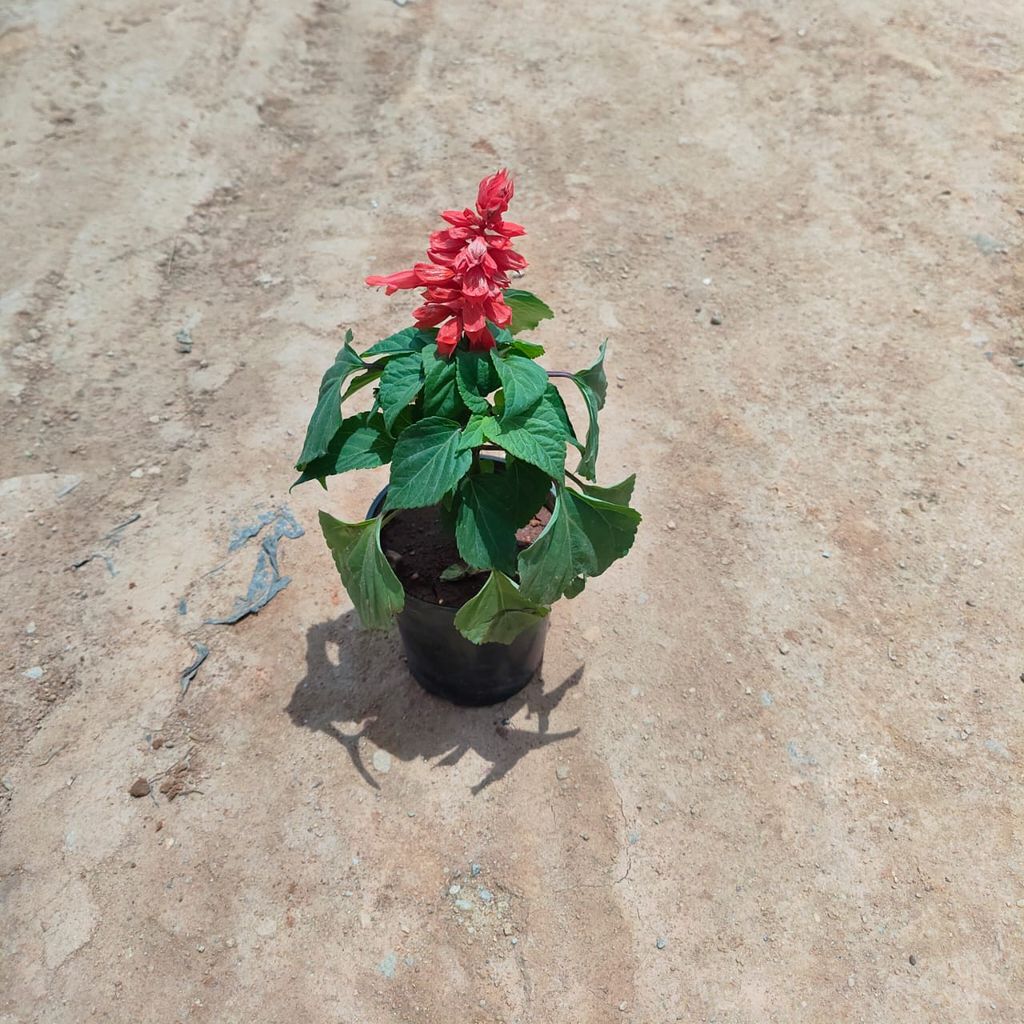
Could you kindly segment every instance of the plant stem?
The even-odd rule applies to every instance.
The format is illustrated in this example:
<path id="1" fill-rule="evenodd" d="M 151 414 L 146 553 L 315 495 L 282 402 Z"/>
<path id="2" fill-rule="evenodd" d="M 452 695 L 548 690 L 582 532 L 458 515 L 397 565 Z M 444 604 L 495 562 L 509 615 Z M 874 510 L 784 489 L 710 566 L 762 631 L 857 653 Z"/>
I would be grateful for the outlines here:
<path id="1" fill-rule="evenodd" d="M 549 378 L 553 377 L 557 377 L 571 379 L 575 376 L 573 373 L 566 371 L 554 371 L 548 370 L 547 374 Z"/>
<path id="2" fill-rule="evenodd" d="M 586 483 L 577 476 L 567 469 L 565 471 L 566 475 L 582 488 L 587 487 Z"/>

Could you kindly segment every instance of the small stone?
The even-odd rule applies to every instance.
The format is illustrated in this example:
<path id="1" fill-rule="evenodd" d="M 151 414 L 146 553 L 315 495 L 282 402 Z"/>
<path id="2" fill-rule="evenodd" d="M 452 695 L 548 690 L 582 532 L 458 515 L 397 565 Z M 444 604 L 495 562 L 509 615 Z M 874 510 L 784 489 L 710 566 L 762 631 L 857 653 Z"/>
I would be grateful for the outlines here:
<path id="1" fill-rule="evenodd" d="M 455 901 L 455 907 L 459 910 L 465 912 L 471 911 L 473 908 L 472 902 L 466 899 L 460 899 Z"/>
<path id="2" fill-rule="evenodd" d="M 790 648 L 784 641 L 780 641 L 777 646 L 780 654 L 785 655 L 789 654 Z"/>
<path id="3" fill-rule="evenodd" d="M 671 531 L 673 531 L 678 527 L 674 520 L 669 520 L 666 524 L 666 528 Z"/>
<path id="4" fill-rule="evenodd" d="M 618 1004 L 618 1008 L 620 1012 L 625 1012 L 628 1004 L 624 1000 Z"/>
<path id="5" fill-rule="evenodd" d="M 558 765 L 556 768 L 556 778 L 560 781 L 565 781 L 570 776 L 569 767 L 565 765 Z"/>
<path id="6" fill-rule="evenodd" d="M 151 424 L 160 424 L 160 416 L 157 414 L 149 416 L 148 421 Z"/>
<path id="7" fill-rule="evenodd" d="M 199 943 L 196 947 L 197 952 L 201 953 L 205 952 L 205 945 Z"/>
<path id="8" fill-rule="evenodd" d="M 151 466 L 146 471 L 148 475 L 161 475 L 162 471 L 159 466 Z"/>
<path id="9" fill-rule="evenodd" d="M 663 937 L 659 937 L 656 941 L 656 949 L 662 950 L 666 948 L 667 944 L 667 940 Z"/>
<path id="10" fill-rule="evenodd" d="M 504 935 L 508 936 L 512 935 L 513 931 L 513 925 L 508 922 L 504 922 L 502 930 Z"/>
<path id="11" fill-rule="evenodd" d="M 147 796 L 151 791 L 151 786 L 149 782 L 146 778 L 139 776 L 131 785 L 128 791 L 131 796 L 135 798 L 139 798 Z"/>
<path id="12" fill-rule="evenodd" d="M 35 666 L 30 668 L 23 673 L 24 677 L 34 681 L 40 679 L 44 674 L 44 669 L 40 666 Z"/>
<path id="13" fill-rule="evenodd" d="M 916 966 L 917 962 L 917 957 L 912 953 L 909 957 L 909 962 L 911 966 Z"/>
<path id="14" fill-rule="evenodd" d="M 34 635 L 37 628 L 35 622 L 30 622 L 25 626 L 25 631 L 27 635 Z"/>
<path id="15" fill-rule="evenodd" d="M 9 792 L 13 792 L 14 785 L 9 777 L 5 776 L 0 781 L 0 785 L 2 785 L 5 791 Z"/>
<path id="16" fill-rule="evenodd" d="M 372 759 L 372 763 L 375 770 L 381 774 L 385 774 L 389 772 L 391 767 L 391 758 L 388 752 L 379 749 L 374 752 Z"/>
<path id="17" fill-rule="evenodd" d="M 457 896 L 461 891 L 461 885 L 457 884 L 454 884 L 449 887 L 448 892 L 450 896 Z"/>
<path id="18" fill-rule="evenodd" d="M 478 895 L 482 902 L 489 903 L 493 901 L 493 894 L 485 888 L 478 888 Z"/>
<path id="19" fill-rule="evenodd" d="M 470 872 L 472 877 L 477 877 L 481 872 L 481 866 L 477 863 L 472 863 L 471 865 Z"/>
<path id="20" fill-rule="evenodd" d="M 133 479 L 141 479 L 144 475 L 144 471 L 140 466 L 130 472 L 129 476 Z"/>
<path id="21" fill-rule="evenodd" d="M 717 313 L 713 313 L 710 317 L 710 323 L 716 326 L 721 325 L 723 321 L 721 314 Z"/>

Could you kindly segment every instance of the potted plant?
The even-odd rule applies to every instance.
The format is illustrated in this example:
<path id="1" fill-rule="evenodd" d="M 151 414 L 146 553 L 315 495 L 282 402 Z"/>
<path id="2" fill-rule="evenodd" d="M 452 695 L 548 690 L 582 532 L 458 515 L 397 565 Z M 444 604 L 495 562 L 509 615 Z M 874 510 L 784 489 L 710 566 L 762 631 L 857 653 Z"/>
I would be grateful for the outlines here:
<path id="1" fill-rule="evenodd" d="M 396 616 L 411 673 L 427 690 L 462 704 L 495 704 L 523 688 L 540 666 L 551 605 L 562 597 L 572 598 L 631 548 L 641 516 L 629 506 L 635 475 L 613 486 L 597 486 L 598 415 L 606 400 L 605 343 L 593 364 L 578 372 L 548 371 L 537 361 L 545 349 L 521 336 L 553 314 L 547 305 L 529 292 L 510 287 L 509 273 L 524 270 L 527 261 L 512 246 L 524 228 L 503 219 L 513 194 L 513 182 L 504 169 L 480 182 L 475 208 L 442 212 L 447 227 L 432 234 L 426 260 L 406 271 L 366 279 L 391 294 L 400 289 L 422 289 L 423 303 L 412 313 L 415 323 L 356 354 L 350 332 L 323 380 L 297 465 L 300 483 L 348 472 L 390 465 L 390 480 L 362 521 L 348 524 L 321 510 L 320 523 L 344 585 L 364 626 L 382 629 Z M 589 418 L 584 432 L 576 432 L 556 384 L 563 382 L 579 390 Z M 373 388 L 370 410 L 347 413 L 343 404 L 365 388 Z M 565 467 L 568 447 L 581 455 L 575 474 Z"/>

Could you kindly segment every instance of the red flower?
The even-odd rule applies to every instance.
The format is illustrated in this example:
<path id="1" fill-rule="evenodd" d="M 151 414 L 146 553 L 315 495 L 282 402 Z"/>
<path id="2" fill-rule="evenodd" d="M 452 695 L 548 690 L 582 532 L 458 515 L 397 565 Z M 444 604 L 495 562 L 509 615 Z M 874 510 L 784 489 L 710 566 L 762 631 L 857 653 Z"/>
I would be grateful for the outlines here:
<path id="1" fill-rule="evenodd" d="M 509 286 L 508 271 L 525 269 L 527 261 L 512 248 L 512 239 L 526 233 L 520 225 L 501 220 L 514 194 L 514 184 L 507 171 L 503 169 L 480 182 L 475 212 L 471 209 L 443 211 L 441 217 L 451 226 L 431 234 L 427 256 L 430 262 L 416 264 L 412 269 L 384 276 L 377 275 L 366 278 L 368 286 L 385 286 L 387 295 L 403 289 L 423 288 L 424 303 L 413 312 L 416 325 L 423 328 L 440 327 L 436 344 L 441 355 L 449 356 L 455 349 L 464 333 L 468 337 L 471 350 L 487 350 L 495 345 L 487 324 L 488 320 L 504 328 L 511 321 L 511 311 L 503 300 L 503 289 Z"/>

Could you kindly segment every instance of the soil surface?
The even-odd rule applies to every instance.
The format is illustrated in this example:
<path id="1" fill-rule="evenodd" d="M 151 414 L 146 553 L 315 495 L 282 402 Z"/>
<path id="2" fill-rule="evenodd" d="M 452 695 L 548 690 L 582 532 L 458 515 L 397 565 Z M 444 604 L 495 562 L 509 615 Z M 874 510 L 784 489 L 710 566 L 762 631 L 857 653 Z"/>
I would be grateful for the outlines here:
<path id="1" fill-rule="evenodd" d="M 381 531 L 382 546 L 406 593 L 428 602 L 453 607 L 460 607 L 480 590 L 487 578 L 487 573 L 475 573 L 456 579 L 442 579 L 444 572 L 454 567 L 466 568 L 457 547 L 454 535 L 444 525 L 440 508 L 436 507 L 404 510 L 387 523 Z M 540 535 L 550 518 L 550 511 L 542 509 L 515 534 L 520 549 L 524 549 Z"/>
<path id="2" fill-rule="evenodd" d="M 1022 219 L 1020 199 L 1024 10 L 1018 1 L 525 2 L 512 9 L 462 0 L 15 1 L 0 12 L 4 245 L 0 254 L 0 672 L 1 1022 L 298 1022 L 588 1024 L 1020 1021 L 1024 975 L 1024 691 Z M 387 479 L 378 471 L 287 491 L 317 385 L 348 326 L 365 345 L 406 324 L 417 298 L 365 290 L 361 279 L 420 260 L 439 210 L 470 202 L 480 176 L 508 163 L 518 176 L 511 218 L 525 224 L 526 286 L 557 312 L 536 334 L 551 370 L 586 367 L 607 335 L 611 389 L 602 420 L 600 481 L 638 474 L 635 501 L 645 516 L 632 556 L 553 611 L 542 680 L 499 708 L 455 709 L 424 694 L 407 676 L 396 636 L 359 630 L 316 525 L 318 507 L 355 521 Z"/>

